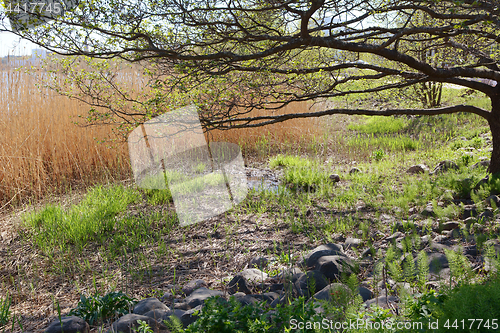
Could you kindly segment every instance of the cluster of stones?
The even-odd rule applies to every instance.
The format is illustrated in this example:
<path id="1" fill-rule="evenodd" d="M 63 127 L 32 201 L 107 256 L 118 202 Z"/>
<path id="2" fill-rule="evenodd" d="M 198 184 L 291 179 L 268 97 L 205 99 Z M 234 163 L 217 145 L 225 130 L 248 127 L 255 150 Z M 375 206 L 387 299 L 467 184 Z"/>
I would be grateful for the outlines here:
<path id="1" fill-rule="evenodd" d="M 459 221 L 434 221 L 431 230 L 414 221 L 435 217 L 432 205 L 428 205 L 423 211 L 410 210 L 410 220 L 397 222 L 394 217 L 384 214 L 379 218 L 385 222 L 394 221 L 393 233 L 389 235 L 369 235 L 373 239 L 379 238 L 370 248 L 363 240 L 355 238 L 342 239 L 342 244 L 326 244 L 317 247 L 296 261 L 296 266 L 285 270 L 275 276 L 269 276 L 264 271 L 269 264 L 268 259 L 261 257 L 254 258 L 249 263 L 248 268 L 236 274 L 228 284 L 225 291 L 209 290 L 204 280 L 193 280 L 183 287 L 180 299 L 167 292 L 161 299 L 153 298 L 144 299 L 138 302 L 131 313 L 123 316 L 114 322 L 108 332 L 134 332 L 139 320 L 145 321 L 156 332 L 167 331 L 164 321 L 176 316 L 185 327 L 194 322 L 198 318 L 195 314 L 202 310 L 205 302 L 210 297 L 219 296 L 224 298 L 235 297 L 243 306 L 263 301 L 269 305 L 269 314 L 279 304 L 287 304 L 295 298 L 304 297 L 310 302 L 329 301 L 334 293 L 340 289 L 350 294 L 350 288 L 338 281 L 356 271 L 357 266 L 365 269 L 364 279 L 356 290 L 367 307 L 373 304 L 398 312 L 401 291 L 410 292 L 411 287 L 408 283 L 397 282 L 388 277 L 381 279 L 374 277 L 374 267 L 377 262 L 384 262 L 385 253 L 390 246 L 394 245 L 401 250 L 402 256 L 394 259 L 401 265 L 408 260 L 414 260 L 414 267 L 417 267 L 417 252 L 423 250 L 427 254 L 429 269 L 427 287 L 439 290 L 441 282 L 449 282 L 451 272 L 445 250 L 460 251 L 470 261 L 473 271 L 482 267 L 485 271 L 496 269 L 477 247 L 473 233 L 480 234 L 484 225 L 478 221 L 500 220 L 500 216 L 494 216 L 493 209 L 488 208 L 479 215 L 474 205 L 465 205 Z M 53 322 L 44 332 L 89 333 L 89 326 L 83 319 L 73 316 L 66 316 Z M 443 161 L 438 164 L 431 173 L 436 174 L 457 167 L 453 162 Z M 500 198 L 495 194 L 486 199 L 486 205 L 500 206 Z M 424 164 L 410 167 L 409 173 L 430 172 Z M 500 253 L 500 242 L 496 240 L 488 240 L 484 246 L 493 246 L 498 256 Z M 411 243 L 414 251 L 403 251 L 405 244 Z M 338 175 L 332 175 L 332 181 L 339 181 Z M 322 308 L 318 306 L 316 311 L 321 312 Z"/>
<path id="2" fill-rule="evenodd" d="M 196 312 L 203 311 L 204 302 L 210 297 L 219 296 L 225 298 L 234 297 L 244 306 L 264 300 L 269 305 L 270 315 L 277 304 L 285 304 L 301 296 L 306 298 L 310 302 L 329 301 L 335 291 L 342 290 L 351 294 L 350 288 L 337 281 L 355 271 L 355 263 L 363 267 L 373 267 L 375 261 L 369 248 L 363 249 L 363 240 L 355 238 L 348 238 L 341 244 L 327 244 L 319 246 L 297 260 L 297 266 L 283 271 L 276 276 L 269 276 L 263 271 L 269 261 L 263 257 L 254 258 L 249 264 L 250 267 L 236 274 L 226 287 L 226 291 L 210 290 L 204 280 L 192 280 L 182 288 L 182 298 L 176 298 L 170 293 L 166 293 L 161 299 L 153 298 L 146 298 L 137 303 L 131 313 L 123 316 L 113 323 L 108 332 L 134 332 L 139 320 L 145 321 L 156 332 L 166 331 L 165 320 L 169 321 L 171 316 L 176 316 L 185 327 L 197 320 Z M 458 250 L 453 244 L 453 231 L 460 230 L 456 223 L 450 222 L 442 225 L 420 239 L 420 248 L 427 253 L 429 267 L 428 288 L 439 289 L 439 281 L 448 282 L 450 274 L 448 259 L 444 253 L 445 249 Z M 375 279 L 372 271 L 366 275 L 366 280 L 360 283 L 357 291 L 367 307 L 373 304 L 398 312 L 398 291 L 405 290 L 409 293 L 410 287 L 407 283 L 395 282 L 391 278 Z M 89 325 L 82 319 L 74 316 L 62 317 L 62 323 L 57 319 L 46 329 L 45 333 L 63 332 L 68 333 L 89 333 Z M 403 240 L 411 235 L 404 232 L 403 224 L 396 224 L 396 231 L 391 235 L 383 238 L 379 250 L 383 255 L 387 248 L 393 244 L 402 249 Z M 462 248 L 463 253 L 470 261 L 474 269 L 478 266 L 487 267 L 487 258 L 483 257 L 475 245 L 469 245 Z M 406 253 L 395 259 L 401 263 L 406 260 L 414 260 L 417 267 L 416 251 L 413 256 Z M 496 250 L 500 254 L 500 241 L 488 241 Z M 321 304 L 317 304 L 316 311 L 322 312 Z M 359 253 L 356 257 L 345 253 Z"/>

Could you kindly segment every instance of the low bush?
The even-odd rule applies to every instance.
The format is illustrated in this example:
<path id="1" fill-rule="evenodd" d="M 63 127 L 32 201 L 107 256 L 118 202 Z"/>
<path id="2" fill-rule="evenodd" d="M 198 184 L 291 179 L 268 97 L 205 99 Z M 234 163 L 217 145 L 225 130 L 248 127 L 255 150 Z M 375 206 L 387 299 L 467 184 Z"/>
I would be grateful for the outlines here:
<path id="1" fill-rule="evenodd" d="M 68 314 L 77 316 L 83 319 L 89 323 L 89 325 L 99 324 L 109 319 L 121 316 L 129 313 L 131 309 L 137 302 L 125 294 L 118 292 L 110 292 L 104 296 L 94 295 L 95 296 L 86 297 L 83 295 L 80 296 L 80 300 L 76 308 L 71 310 Z"/>

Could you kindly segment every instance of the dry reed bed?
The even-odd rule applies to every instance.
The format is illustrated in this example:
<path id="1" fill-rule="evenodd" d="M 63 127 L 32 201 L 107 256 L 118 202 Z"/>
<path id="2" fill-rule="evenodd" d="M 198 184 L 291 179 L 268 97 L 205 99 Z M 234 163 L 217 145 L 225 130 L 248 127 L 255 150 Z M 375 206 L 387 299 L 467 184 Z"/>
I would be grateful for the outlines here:
<path id="1" fill-rule="evenodd" d="M 129 176 L 129 162 L 126 144 L 117 144 L 113 147 L 97 143 L 96 139 L 108 138 L 114 136 L 110 127 L 79 127 L 73 123 L 79 120 L 77 116 L 86 114 L 89 108 L 80 102 L 66 98 L 46 89 L 38 89 L 36 86 L 46 73 L 39 71 L 31 75 L 21 70 L 15 70 L 16 65 L 0 66 L 0 207 L 4 208 L 8 205 L 15 205 L 30 199 L 39 199 L 49 194 L 60 194 L 75 186 L 92 184 Z"/>
<path id="2" fill-rule="evenodd" d="M 114 137 L 111 127 L 80 127 L 74 124 L 75 121 L 81 122 L 77 115 L 85 115 L 90 108 L 84 103 L 61 96 L 50 90 L 37 88 L 37 83 L 44 79 L 45 71 L 39 70 L 30 74 L 18 69 L 22 63 L 12 62 L 6 65 L 0 65 L 0 208 L 4 209 L 32 199 L 38 200 L 50 194 L 58 195 L 72 189 L 131 177 L 130 166 L 127 145 L 122 142 L 111 146 L 97 143 L 97 140 Z M 313 135 L 321 136 L 321 130 L 317 119 L 297 119 L 264 127 L 211 132 L 209 136 L 210 141 L 225 141 L 240 144 L 246 153 L 254 151 L 256 146 L 264 153 L 269 153 L 268 149 L 282 145 L 294 146 L 305 141 Z M 308 112 L 310 106 L 305 103 L 294 103 L 277 113 Z M 138 76 L 127 75 L 129 87 L 136 87 Z M 255 111 L 250 116 L 261 116 L 265 111 Z"/>

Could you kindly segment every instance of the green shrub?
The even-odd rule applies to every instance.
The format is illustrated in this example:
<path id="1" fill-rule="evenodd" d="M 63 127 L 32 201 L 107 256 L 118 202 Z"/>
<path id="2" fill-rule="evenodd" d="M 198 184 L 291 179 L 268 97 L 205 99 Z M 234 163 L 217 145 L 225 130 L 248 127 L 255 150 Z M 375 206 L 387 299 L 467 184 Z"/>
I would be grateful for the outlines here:
<path id="1" fill-rule="evenodd" d="M 124 315 L 129 313 L 131 308 L 137 303 L 137 301 L 120 292 L 110 292 L 103 297 L 96 295 L 88 297 L 88 298 L 83 295 L 80 296 L 80 301 L 75 309 L 72 309 L 68 314 L 77 316 L 83 319 L 92 325 L 104 322 L 108 319 Z"/>
<path id="2" fill-rule="evenodd" d="M 211 333 L 245 333 L 250 332 L 255 333 L 260 332 L 281 333 L 288 328 L 293 318 L 300 322 L 320 322 L 323 318 L 316 314 L 313 303 L 305 303 L 305 298 L 301 298 L 294 300 L 291 304 L 284 306 L 277 306 L 272 316 L 266 314 L 266 307 L 265 302 L 261 302 L 244 306 L 240 302 L 232 297 L 228 302 L 218 296 L 207 300 L 203 309 L 199 314 L 199 318 L 184 331 L 194 333 L 200 332 Z M 297 329 L 293 332 L 316 332 L 319 330 L 301 329 Z"/>
<path id="3" fill-rule="evenodd" d="M 489 328 L 484 325 L 488 319 L 491 327 L 494 318 L 500 326 L 498 322 L 500 318 L 500 280 L 496 278 L 483 284 L 468 284 L 460 286 L 452 290 L 449 295 L 443 303 L 441 307 L 442 314 L 439 319 L 440 332 L 446 332 L 453 328 L 443 326 L 447 322 L 451 325 L 456 322 L 459 326 L 461 332 L 498 332 L 498 329 Z M 464 329 L 462 327 L 462 319 L 466 325 Z M 473 323 L 468 319 L 474 319 L 477 320 Z M 480 325 L 478 319 L 483 319 Z"/>

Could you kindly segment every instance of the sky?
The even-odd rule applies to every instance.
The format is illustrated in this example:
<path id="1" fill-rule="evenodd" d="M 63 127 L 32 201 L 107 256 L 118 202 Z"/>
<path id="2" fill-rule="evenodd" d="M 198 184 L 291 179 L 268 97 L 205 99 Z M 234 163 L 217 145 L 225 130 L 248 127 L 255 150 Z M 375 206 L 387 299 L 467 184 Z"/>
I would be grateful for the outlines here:
<path id="1" fill-rule="evenodd" d="M 20 40 L 20 38 L 13 34 L 4 32 L 0 32 L 0 58 L 9 55 L 31 55 L 31 50 L 39 47 L 32 43 L 25 40 Z"/>

